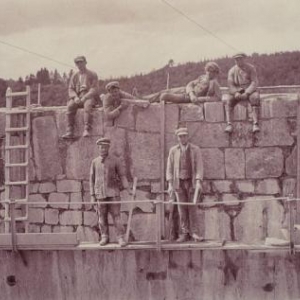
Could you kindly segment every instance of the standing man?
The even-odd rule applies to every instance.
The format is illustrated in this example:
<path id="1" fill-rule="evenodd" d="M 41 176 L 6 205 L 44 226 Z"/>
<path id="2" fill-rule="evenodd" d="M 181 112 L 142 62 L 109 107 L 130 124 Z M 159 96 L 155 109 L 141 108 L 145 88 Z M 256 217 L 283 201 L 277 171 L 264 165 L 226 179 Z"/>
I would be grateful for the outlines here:
<path id="1" fill-rule="evenodd" d="M 68 91 L 69 95 L 69 101 L 67 107 L 67 132 L 62 137 L 66 139 L 72 139 L 74 135 L 75 116 L 78 108 L 84 108 L 84 129 L 83 136 L 86 137 L 90 135 L 91 126 L 92 122 L 92 110 L 95 104 L 95 98 L 98 92 L 98 78 L 96 73 L 87 69 L 86 66 L 87 62 L 85 56 L 79 56 L 74 59 L 74 61 L 78 70 L 71 78 Z"/>
<path id="2" fill-rule="evenodd" d="M 119 185 L 122 184 L 123 188 L 129 192 L 129 185 L 125 173 L 125 171 L 119 159 L 109 154 L 110 142 L 109 138 L 100 138 L 96 143 L 99 147 L 99 156 L 92 161 L 90 172 L 90 188 L 91 202 L 97 202 L 97 212 L 99 220 L 99 227 L 101 235 L 100 246 L 106 245 L 109 241 L 108 217 L 108 213 L 110 213 L 112 217 L 116 231 L 119 245 L 122 247 L 127 246 L 124 237 L 125 231 L 123 225 L 121 224 L 120 211 L 121 204 L 101 204 L 101 202 L 120 201 L 120 192 Z"/>
<path id="3" fill-rule="evenodd" d="M 258 117 L 260 101 L 260 97 L 257 90 L 258 84 L 258 80 L 256 70 L 254 66 L 250 64 L 245 61 L 247 56 L 243 53 L 238 53 L 232 57 L 235 59 L 235 65 L 229 71 L 228 75 L 228 79 L 229 95 L 224 99 L 225 103 L 226 118 L 227 122 L 227 127 L 225 128 L 225 132 L 230 133 L 233 131 L 232 123 L 232 117 L 233 109 L 236 104 L 242 100 L 246 100 L 249 101 L 252 108 L 253 127 L 252 129 L 253 133 L 260 131 L 258 124 Z"/>
<path id="4" fill-rule="evenodd" d="M 180 128 L 175 131 L 179 144 L 170 149 L 167 163 L 166 176 L 168 183 L 168 191 L 170 196 L 175 191 L 177 202 L 193 202 L 193 190 L 196 189 L 202 190 L 203 170 L 203 166 L 202 155 L 199 147 L 190 143 L 187 128 Z M 180 233 L 177 242 L 184 242 L 189 240 L 189 236 L 196 241 L 201 241 L 204 239 L 198 235 L 196 206 L 184 205 L 178 205 L 180 224 Z"/>

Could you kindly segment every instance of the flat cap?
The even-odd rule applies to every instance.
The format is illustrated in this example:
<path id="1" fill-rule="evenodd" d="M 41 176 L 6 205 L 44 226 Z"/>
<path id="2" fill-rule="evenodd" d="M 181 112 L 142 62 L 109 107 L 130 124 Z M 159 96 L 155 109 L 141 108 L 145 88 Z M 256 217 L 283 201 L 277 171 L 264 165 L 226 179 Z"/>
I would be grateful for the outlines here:
<path id="1" fill-rule="evenodd" d="M 109 82 L 105 87 L 108 92 L 111 88 L 119 88 L 119 82 L 117 81 L 111 81 L 113 82 Z"/>
<path id="2" fill-rule="evenodd" d="M 181 127 L 183 128 L 178 128 L 175 132 L 175 133 L 177 136 L 182 135 L 188 135 L 188 129 L 185 127 Z"/>
<path id="3" fill-rule="evenodd" d="M 240 58 L 244 57 L 244 58 L 248 56 L 246 54 L 242 52 L 240 52 L 236 53 L 233 57 L 235 59 L 236 58 Z"/>
<path id="4" fill-rule="evenodd" d="M 76 63 L 81 61 L 86 62 L 86 60 L 85 56 L 77 56 L 76 58 L 75 56 L 74 62 Z"/>
<path id="5" fill-rule="evenodd" d="M 96 142 L 97 145 L 110 145 L 110 139 L 108 138 L 103 137 L 103 138 L 98 139 Z"/>
<path id="6" fill-rule="evenodd" d="M 205 65 L 205 69 L 206 71 L 209 70 L 219 73 L 220 72 L 220 68 L 218 64 L 215 62 L 209 62 Z"/>

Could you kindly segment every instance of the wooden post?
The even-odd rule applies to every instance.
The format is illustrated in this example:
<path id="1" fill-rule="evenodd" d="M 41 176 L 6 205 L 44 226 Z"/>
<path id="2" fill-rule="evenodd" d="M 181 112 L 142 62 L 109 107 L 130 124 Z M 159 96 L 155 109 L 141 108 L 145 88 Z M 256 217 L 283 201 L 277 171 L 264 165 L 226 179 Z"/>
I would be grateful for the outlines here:
<path id="1" fill-rule="evenodd" d="M 41 83 L 38 83 L 38 106 L 41 106 Z"/>
<path id="2" fill-rule="evenodd" d="M 299 199 L 300 197 L 300 95 L 298 92 L 297 97 L 298 102 L 297 117 L 297 167 L 296 194 L 296 198 Z M 295 223 L 297 224 L 299 223 L 298 210 L 298 203 L 297 201 L 292 205 L 293 209 L 293 212 L 290 212 L 290 214 L 294 214 L 294 218 L 293 219 L 295 225 Z M 293 234 L 295 229 L 293 225 Z"/>

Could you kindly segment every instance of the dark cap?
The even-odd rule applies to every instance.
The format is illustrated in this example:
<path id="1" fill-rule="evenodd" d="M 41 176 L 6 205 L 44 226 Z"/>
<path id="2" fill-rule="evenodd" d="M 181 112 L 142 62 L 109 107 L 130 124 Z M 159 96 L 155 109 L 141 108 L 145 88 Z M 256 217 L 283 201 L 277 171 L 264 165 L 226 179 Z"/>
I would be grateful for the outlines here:
<path id="1" fill-rule="evenodd" d="M 98 139 L 96 142 L 97 145 L 110 145 L 110 139 L 108 138 L 103 137 L 103 138 Z"/>
<path id="2" fill-rule="evenodd" d="M 239 58 L 246 58 L 247 56 L 245 53 L 241 52 L 237 53 L 233 56 L 234 59 Z"/>
<path id="3" fill-rule="evenodd" d="M 86 60 L 85 56 L 77 56 L 74 60 L 75 63 L 79 62 L 83 61 L 81 62 L 86 62 Z"/>
<path id="4" fill-rule="evenodd" d="M 113 82 L 109 82 L 105 87 L 108 92 L 111 88 L 119 88 L 119 82 L 117 81 L 111 81 Z"/>

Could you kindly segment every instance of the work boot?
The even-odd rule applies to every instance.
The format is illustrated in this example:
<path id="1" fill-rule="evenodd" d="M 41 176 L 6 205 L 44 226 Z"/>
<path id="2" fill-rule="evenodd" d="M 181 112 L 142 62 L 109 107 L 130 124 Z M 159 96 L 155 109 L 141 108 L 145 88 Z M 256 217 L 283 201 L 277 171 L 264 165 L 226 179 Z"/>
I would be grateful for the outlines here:
<path id="1" fill-rule="evenodd" d="M 204 238 L 195 233 L 193 233 L 191 237 L 192 237 L 192 239 L 196 242 L 200 242 L 204 240 Z"/>
<path id="2" fill-rule="evenodd" d="M 232 133 L 233 131 L 233 127 L 231 123 L 228 123 L 224 131 L 228 133 Z"/>
<path id="3" fill-rule="evenodd" d="M 85 130 L 84 128 L 83 137 L 89 137 L 91 135 L 90 130 L 86 128 Z"/>
<path id="4" fill-rule="evenodd" d="M 189 234 L 184 234 L 180 235 L 178 239 L 175 241 L 179 243 L 187 242 L 189 240 L 188 235 Z"/>
<path id="5" fill-rule="evenodd" d="M 104 246 L 104 245 L 108 244 L 109 240 L 108 236 L 102 236 L 100 241 L 99 244 L 100 246 Z"/>
<path id="6" fill-rule="evenodd" d="M 255 133 L 260 131 L 260 129 L 257 123 L 254 123 L 253 125 L 252 132 Z"/>
<path id="7" fill-rule="evenodd" d="M 119 247 L 124 247 L 128 244 L 127 243 L 124 238 L 125 237 L 122 237 L 118 238 L 118 244 L 121 246 Z"/>

